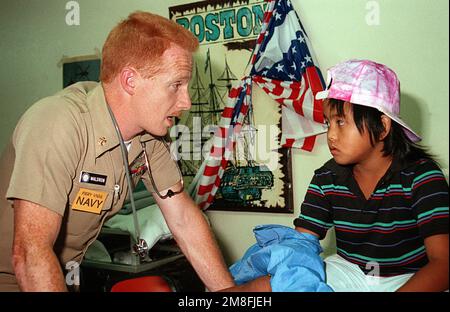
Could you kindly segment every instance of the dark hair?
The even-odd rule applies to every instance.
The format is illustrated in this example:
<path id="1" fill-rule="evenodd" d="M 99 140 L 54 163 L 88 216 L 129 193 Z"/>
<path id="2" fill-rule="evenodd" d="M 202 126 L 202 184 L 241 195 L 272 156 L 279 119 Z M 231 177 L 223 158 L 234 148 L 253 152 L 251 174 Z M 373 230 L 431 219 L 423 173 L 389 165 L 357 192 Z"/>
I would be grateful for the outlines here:
<path id="1" fill-rule="evenodd" d="M 410 162 L 416 161 L 424 158 L 432 160 L 434 156 L 429 153 L 425 148 L 411 141 L 404 131 L 402 126 L 394 121 L 391 124 L 391 129 L 388 135 L 383 140 L 384 144 L 383 151 L 383 156 L 391 156 L 401 161 Z M 356 104 L 350 103 L 355 124 L 359 132 L 362 133 L 367 129 L 370 139 L 372 147 L 379 139 L 384 130 L 384 127 L 381 118 L 383 113 L 374 108 Z M 326 100 L 331 109 L 336 111 L 339 117 L 344 117 L 344 105 L 345 101 L 330 98 Z"/>

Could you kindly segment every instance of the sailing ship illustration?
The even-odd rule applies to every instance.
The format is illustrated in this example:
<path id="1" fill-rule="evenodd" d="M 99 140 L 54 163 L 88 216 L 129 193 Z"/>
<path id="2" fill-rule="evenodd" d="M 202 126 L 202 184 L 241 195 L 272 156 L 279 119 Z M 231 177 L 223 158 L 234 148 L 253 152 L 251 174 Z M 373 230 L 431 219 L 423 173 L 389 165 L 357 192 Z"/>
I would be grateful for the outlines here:
<path id="1" fill-rule="evenodd" d="M 180 162 L 180 167 L 183 175 L 188 181 L 196 175 L 202 163 L 207 152 L 205 144 L 213 135 L 219 123 L 229 91 L 232 87 L 232 81 L 237 80 L 236 76 L 232 73 L 225 58 L 225 70 L 215 81 L 210 56 L 209 48 L 206 55 L 205 70 L 205 75 L 208 79 L 209 83 L 205 86 L 197 63 L 195 64 L 193 76 L 190 87 L 191 91 L 191 102 L 192 106 L 190 110 L 180 122 L 185 125 L 190 129 L 189 133 L 178 137 L 177 139 L 178 143 L 181 148 L 188 146 L 188 153 L 181 152 L 182 156 Z M 224 82 L 225 84 L 216 82 Z"/>
<path id="2" fill-rule="evenodd" d="M 192 107 L 183 123 L 191 129 L 190 134 L 181 140 L 179 144 L 190 144 L 191 153 L 181 158 L 180 165 L 183 176 L 189 178 L 195 176 L 203 161 L 207 151 L 203 151 L 205 144 L 213 134 L 219 122 L 228 94 L 232 87 L 232 82 L 238 80 L 231 70 L 225 56 L 225 68 L 222 74 L 214 81 L 210 57 L 209 48 L 206 55 L 205 71 L 210 81 L 206 88 L 201 78 L 197 63 L 195 67 L 191 87 L 191 97 Z M 236 202 L 248 202 L 262 199 L 262 189 L 271 189 L 274 184 L 274 176 L 267 166 L 258 164 L 255 160 L 256 128 L 254 124 L 253 112 L 251 106 L 245 120 L 241 131 L 238 136 L 234 138 L 236 142 L 232 160 L 229 161 L 222 178 L 220 186 L 215 198 Z"/>
<path id="3" fill-rule="evenodd" d="M 227 167 L 224 172 L 219 189 L 216 195 L 217 200 L 221 198 L 229 201 L 245 203 L 262 199 L 262 190 L 272 188 L 274 184 L 274 176 L 267 166 L 258 164 L 255 160 L 256 134 L 257 130 L 255 126 L 253 111 L 251 105 L 247 114 L 244 119 L 243 126 L 238 136 L 235 138 L 236 142 L 234 152 L 234 160 L 229 162 Z"/>

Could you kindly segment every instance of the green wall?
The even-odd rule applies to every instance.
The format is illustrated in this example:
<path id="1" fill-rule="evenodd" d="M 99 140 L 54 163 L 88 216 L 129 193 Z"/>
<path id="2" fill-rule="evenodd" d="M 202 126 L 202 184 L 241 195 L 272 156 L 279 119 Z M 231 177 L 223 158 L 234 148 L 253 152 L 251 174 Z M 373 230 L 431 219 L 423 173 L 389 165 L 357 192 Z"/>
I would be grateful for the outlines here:
<path id="1" fill-rule="evenodd" d="M 351 58 L 367 58 L 387 64 L 396 71 L 401 81 L 402 91 L 402 117 L 424 137 L 423 141 L 440 160 L 442 166 L 448 175 L 449 124 L 448 120 L 449 86 L 449 4 L 448 0 L 375 0 L 371 1 L 355 0 L 291 0 L 295 7 L 311 40 L 320 67 L 326 74 L 326 69 L 340 61 Z M 62 57 L 91 54 L 100 49 L 110 29 L 120 20 L 136 9 L 145 10 L 168 16 L 168 7 L 195 1 L 143 0 L 78 0 L 81 10 L 79 26 L 68 26 L 65 22 L 65 0 L 15 0 L 2 3 L 0 14 L 0 72 L 0 150 L 4 147 L 20 115 L 36 100 L 60 90 L 62 85 L 62 70 L 57 65 Z M 254 241 L 251 229 L 257 224 L 276 223 L 291 226 L 293 218 L 299 214 L 299 207 L 314 169 L 331 157 L 322 135 L 313 153 L 294 151 L 294 214 L 271 214 L 215 211 L 208 213 L 218 240 L 229 263 L 238 259 Z M 372 14 L 379 8 L 378 23 Z"/>

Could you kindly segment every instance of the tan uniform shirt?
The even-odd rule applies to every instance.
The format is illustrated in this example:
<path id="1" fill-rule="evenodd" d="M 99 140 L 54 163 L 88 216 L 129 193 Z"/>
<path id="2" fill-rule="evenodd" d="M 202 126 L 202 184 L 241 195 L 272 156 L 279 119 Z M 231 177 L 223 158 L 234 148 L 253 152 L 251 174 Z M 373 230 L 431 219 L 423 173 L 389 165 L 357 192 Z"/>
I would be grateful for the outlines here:
<path id="1" fill-rule="evenodd" d="M 36 203 L 49 209 L 63 216 L 61 228 L 54 250 L 64 270 L 69 261 L 80 262 L 89 245 L 95 240 L 104 221 L 116 213 L 121 208 L 128 191 L 118 138 L 108 111 L 102 86 L 93 82 L 83 82 L 72 85 L 53 96 L 42 99 L 29 108 L 20 120 L 0 160 L 0 290 L 18 290 L 11 262 L 13 235 L 13 215 L 12 200 L 16 198 Z M 145 147 L 155 182 L 160 190 L 171 187 L 181 179 L 175 162 L 171 160 L 167 147 L 158 139 L 148 134 L 144 134 L 133 138 L 128 158 L 134 182 L 142 178 L 148 190 L 153 191 L 145 165 L 141 142 L 145 142 Z"/>

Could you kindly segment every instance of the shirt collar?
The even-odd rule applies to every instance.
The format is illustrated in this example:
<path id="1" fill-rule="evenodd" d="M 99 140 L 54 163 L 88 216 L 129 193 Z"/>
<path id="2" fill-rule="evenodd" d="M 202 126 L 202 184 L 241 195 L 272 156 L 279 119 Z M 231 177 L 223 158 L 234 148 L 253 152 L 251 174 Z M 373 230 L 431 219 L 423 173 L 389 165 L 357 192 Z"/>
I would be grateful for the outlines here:
<path id="1" fill-rule="evenodd" d="M 108 109 L 103 87 L 100 82 L 95 88 L 88 93 L 87 100 L 87 104 L 91 117 L 92 124 L 95 142 L 95 154 L 97 158 L 105 152 L 119 146 L 119 139 Z M 131 147 L 129 153 L 129 162 L 133 161 L 138 156 L 142 150 L 141 143 L 147 142 L 158 138 L 148 133 L 143 133 L 138 135 L 131 140 Z"/>
<path id="2" fill-rule="evenodd" d="M 161 141 L 165 139 L 162 137 L 154 136 L 148 133 L 143 133 L 133 138 L 130 150 L 128 156 L 130 165 L 134 160 L 135 158 L 139 156 L 143 149 L 142 144 L 143 143 L 147 143 L 151 141 Z M 146 147 L 146 144 L 143 145 Z"/>
<path id="3" fill-rule="evenodd" d="M 330 159 L 325 165 L 326 169 L 327 168 L 337 175 L 338 179 L 343 183 L 349 179 L 353 174 L 352 171 L 353 165 L 349 165 L 345 166 L 337 164 L 334 159 Z M 383 181 L 387 181 L 396 173 L 406 168 L 409 164 L 403 162 L 396 157 L 394 157 L 392 162 L 382 179 Z"/>
<path id="4" fill-rule="evenodd" d="M 92 91 L 88 93 L 87 100 L 87 105 L 91 118 L 92 125 L 95 143 L 95 155 L 98 157 L 107 151 L 119 145 L 119 140 L 115 128 L 108 110 L 103 88 L 100 82 Z"/>

